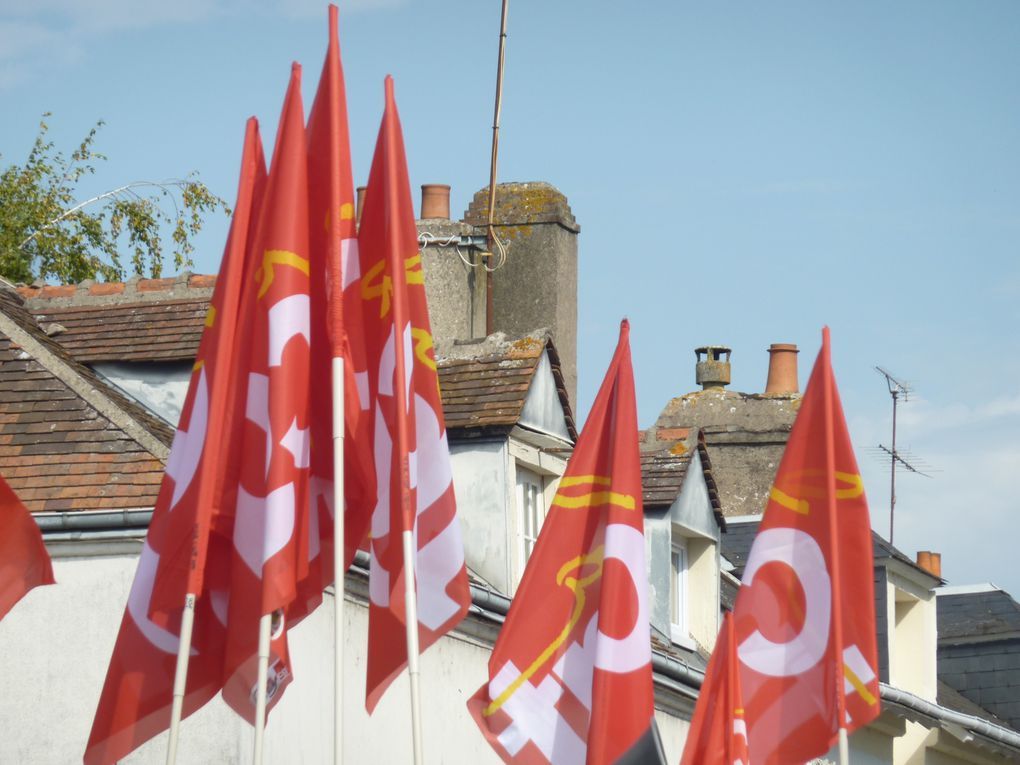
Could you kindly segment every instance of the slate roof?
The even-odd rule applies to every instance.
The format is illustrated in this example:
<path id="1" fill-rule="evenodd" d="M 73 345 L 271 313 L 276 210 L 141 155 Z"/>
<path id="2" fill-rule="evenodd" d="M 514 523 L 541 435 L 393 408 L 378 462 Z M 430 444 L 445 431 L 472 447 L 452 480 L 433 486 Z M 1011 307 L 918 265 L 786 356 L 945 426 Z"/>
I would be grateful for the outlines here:
<path id="1" fill-rule="evenodd" d="M 28 309 L 45 329 L 78 360 L 87 363 L 110 361 L 189 361 L 195 358 L 216 276 L 186 274 L 168 279 L 135 279 L 128 282 L 72 285 L 23 287 L 18 289 Z"/>
<path id="2" fill-rule="evenodd" d="M 0 287 L 0 471 L 31 512 L 152 507 L 158 492 L 173 431 L 170 426 L 112 388 L 45 333 L 27 311 L 22 298 L 11 289 Z"/>
<path id="3" fill-rule="evenodd" d="M 475 437 L 492 434 L 506 434 L 520 420 L 531 382 L 543 352 L 547 352 L 570 437 L 576 441 L 577 434 L 557 351 L 547 332 L 539 331 L 520 338 L 509 338 L 499 332 L 482 341 L 471 343 L 454 343 L 437 347 L 437 366 L 446 426 L 452 436 Z"/>
<path id="4" fill-rule="evenodd" d="M 984 719 L 1001 726 L 1008 726 L 1008 723 L 998 717 L 983 707 L 972 701 L 945 682 L 938 680 L 937 685 L 937 703 L 945 708 Z"/>
<path id="5" fill-rule="evenodd" d="M 974 592 L 939 594 L 937 600 L 939 642 L 962 642 L 969 638 L 988 640 L 997 637 L 1020 637 L 1020 605 L 1007 592 L 991 586 L 986 590 Z"/>
<path id="6" fill-rule="evenodd" d="M 734 567 L 734 576 L 741 577 L 748 555 L 759 525 L 759 521 L 736 521 L 730 517 L 727 527 L 727 532 L 722 539 L 722 553 Z M 919 568 L 914 561 L 885 540 L 876 532 L 872 530 L 872 539 L 873 555 L 875 560 L 895 559 L 931 576 L 929 572 Z"/>

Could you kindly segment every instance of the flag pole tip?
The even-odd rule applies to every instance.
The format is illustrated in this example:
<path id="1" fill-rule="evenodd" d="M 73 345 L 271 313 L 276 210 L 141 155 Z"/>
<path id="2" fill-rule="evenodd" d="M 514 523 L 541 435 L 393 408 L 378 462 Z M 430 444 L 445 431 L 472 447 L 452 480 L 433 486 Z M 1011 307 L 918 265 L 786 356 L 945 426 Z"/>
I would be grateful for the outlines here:
<path id="1" fill-rule="evenodd" d="M 337 40 L 338 14 L 338 6 L 334 3 L 329 3 L 328 8 L 329 36 L 331 44 Z"/>

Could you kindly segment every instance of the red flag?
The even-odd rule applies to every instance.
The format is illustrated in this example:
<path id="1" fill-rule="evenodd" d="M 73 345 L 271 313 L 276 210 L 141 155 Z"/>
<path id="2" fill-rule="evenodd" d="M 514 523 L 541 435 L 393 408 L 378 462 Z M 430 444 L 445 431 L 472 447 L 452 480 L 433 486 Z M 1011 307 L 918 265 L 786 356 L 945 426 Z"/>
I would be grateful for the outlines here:
<path id="1" fill-rule="evenodd" d="M 749 765 L 746 728 L 740 682 L 740 676 L 731 614 L 727 613 L 707 668 L 682 756 L 681 765 Z"/>
<path id="2" fill-rule="evenodd" d="M 867 504 L 831 368 L 828 328 L 770 494 L 770 499 L 749 554 L 733 615 L 751 758 L 756 765 L 801 763 L 826 753 L 836 741 L 842 723 L 850 733 L 879 715 L 879 699 L 871 533 Z"/>
<path id="3" fill-rule="evenodd" d="M 294 63 L 282 111 L 254 247 L 255 271 L 246 275 L 242 308 L 247 327 L 242 343 L 247 355 L 243 376 L 246 393 L 240 447 L 235 453 L 243 456 L 237 489 L 232 538 L 233 552 L 229 584 L 227 643 L 224 667 L 224 700 L 250 723 L 254 723 L 259 622 L 262 615 L 273 615 L 274 626 L 270 648 L 267 709 L 273 707 L 291 680 L 287 632 L 312 606 L 299 596 L 299 583 L 309 579 L 310 566 L 320 542 L 316 525 L 317 513 L 310 513 L 311 337 L 315 329 L 310 324 L 310 280 L 307 161 L 303 108 L 300 93 L 301 67 Z"/>
<path id="4" fill-rule="evenodd" d="M 43 543 L 40 530 L 31 515 L 4 479 L 0 475 L 0 620 L 4 617 L 18 601 L 32 589 L 37 586 L 55 583 L 50 558 Z"/>
<path id="5" fill-rule="evenodd" d="M 209 541 L 215 546 L 218 538 L 209 531 L 232 520 L 233 509 L 224 503 L 224 482 L 230 484 L 223 445 L 231 441 L 240 421 L 231 415 L 236 406 L 238 357 L 243 346 L 238 340 L 238 309 L 241 284 L 251 269 L 249 241 L 267 175 L 256 119 L 247 123 L 237 199 L 227 242 L 181 418 L 104 685 L 84 759 L 86 765 L 106 765 L 117 761 L 169 726 L 174 670 L 179 640 L 179 628 L 185 592 L 203 593 L 197 602 L 193 643 L 183 713 L 186 717 L 204 705 L 221 688 L 225 625 L 226 575 L 229 556 L 216 550 L 207 557 Z"/>
<path id="6" fill-rule="evenodd" d="M 366 705 L 370 712 L 389 684 L 407 663 L 404 610 L 404 576 L 416 577 L 420 645 L 422 652 L 461 620 L 471 603 L 460 532 L 456 515 L 449 453 L 441 403 L 401 129 L 394 99 L 392 79 L 386 78 L 386 105 L 373 161 L 359 231 L 359 278 L 349 277 L 345 311 L 356 369 L 369 411 L 361 413 L 370 426 L 371 439 L 354 446 L 374 453 L 361 459 L 375 461 L 378 499 L 371 517 L 370 615 Z M 402 532 L 414 532 L 415 571 L 405 572 L 402 550 Z"/>
<path id="7" fill-rule="evenodd" d="M 558 490 L 488 664 L 489 679 L 467 704 L 486 739 L 505 762 L 520 765 L 609 764 L 623 762 L 656 762 L 661 757 L 653 722 L 653 693 L 641 481 L 634 386 L 629 345 L 629 325 L 621 324 L 619 344 Z"/>
<path id="8" fill-rule="evenodd" d="M 327 327 L 327 332 L 312 332 L 312 410 L 321 414 L 312 421 L 311 471 L 319 534 L 321 539 L 320 570 L 307 585 L 310 597 L 319 596 L 326 585 L 333 581 L 333 454 L 331 364 L 333 357 L 344 359 L 345 394 L 344 421 L 347 447 L 345 451 L 345 565 L 349 566 L 367 531 L 376 491 L 370 452 L 351 445 L 370 441 L 369 418 L 361 418 L 357 385 L 343 327 L 343 275 L 358 275 L 355 211 L 344 82 L 339 48 L 336 5 L 329 5 L 329 46 L 308 123 L 309 229 L 312 273 L 319 276 L 311 280 L 311 303 L 312 327 Z"/>

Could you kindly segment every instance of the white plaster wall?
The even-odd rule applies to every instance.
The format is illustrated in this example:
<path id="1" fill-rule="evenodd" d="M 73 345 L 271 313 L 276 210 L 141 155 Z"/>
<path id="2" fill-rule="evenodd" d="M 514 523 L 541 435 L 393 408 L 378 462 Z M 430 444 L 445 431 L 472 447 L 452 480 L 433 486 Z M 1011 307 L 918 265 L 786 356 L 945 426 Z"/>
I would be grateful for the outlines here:
<path id="1" fill-rule="evenodd" d="M 855 731 L 849 738 L 849 762 L 853 765 L 889 765 L 893 762 L 892 745 L 892 739 L 885 734 L 869 729 Z M 812 761 L 813 765 L 835 765 L 839 763 L 838 746 L 834 748 L 822 758 Z"/>
<path id="2" fill-rule="evenodd" d="M 147 364 L 133 363 L 101 362 L 93 365 L 93 369 L 151 411 L 154 411 L 173 425 L 177 424 L 188 390 L 192 374 L 192 362 L 151 363 Z"/>
<path id="3" fill-rule="evenodd" d="M 666 756 L 666 762 L 670 764 L 679 762 L 682 754 L 684 744 L 687 738 L 690 727 L 689 721 L 659 709 L 655 709 L 655 717 Z"/>
<path id="4" fill-rule="evenodd" d="M 688 629 L 692 638 L 706 650 L 711 651 L 714 647 L 720 626 L 719 615 L 719 576 L 717 547 L 712 540 L 690 537 L 687 541 L 688 561 Z"/>
<path id="5" fill-rule="evenodd" d="M 508 552 L 515 549 L 509 538 L 508 519 L 511 485 L 508 479 L 508 449 L 506 441 L 498 442 L 472 442 L 464 444 L 451 444 L 451 465 L 459 518 L 462 528 L 467 566 L 502 593 L 510 593 Z"/>
<path id="6" fill-rule="evenodd" d="M 0 696 L 0 764 L 59 765 L 81 762 L 137 559 L 136 555 L 120 557 L 54 560 L 58 585 L 34 590 L 0 623 L 0 671 L 4 691 Z M 291 632 L 295 679 L 271 715 L 267 726 L 265 763 L 294 765 L 332 762 L 332 600 L 327 598 L 322 607 Z M 422 656 L 423 720 L 427 763 L 501 763 L 478 731 L 464 704 L 485 680 L 489 649 L 467 637 L 446 637 Z M 382 763 L 410 761 L 408 682 L 406 672 L 386 693 L 372 718 L 364 710 L 366 607 L 349 601 L 346 605 L 345 754 L 349 762 Z M 217 698 L 183 723 L 179 755 L 180 763 L 250 763 L 253 731 Z M 165 733 L 123 760 L 124 765 L 161 765 L 165 760 Z"/>
<path id="7" fill-rule="evenodd" d="M 7 765 L 59 765 L 80 763 L 137 561 L 137 554 L 96 558 L 58 558 L 53 561 L 58 585 L 34 590 L 0 623 L 0 671 L 4 691 L 0 696 L 0 763 Z M 315 765 L 332 761 L 332 600 L 327 598 L 323 605 L 290 633 L 295 678 L 270 716 L 266 733 L 265 765 Z M 479 733 L 464 704 L 485 681 L 490 650 L 483 642 L 459 634 L 445 637 L 422 656 L 421 667 L 426 764 L 499 765 L 500 761 Z M 383 764 L 410 761 L 409 695 L 406 671 L 390 688 L 371 717 L 364 710 L 365 646 L 367 607 L 349 600 L 345 606 L 345 756 L 348 762 Z M 183 722 L 178 762 L 188 765 L 208 763 L 245 763 L 251 760 L 252 730 L 217 698 Z M 678 762 L 689 723 L 659 710 L 656 714 L 669 762 Z M 121 761 L 125 765 L 163 765 L 167 738 L 163 733 Z"/>

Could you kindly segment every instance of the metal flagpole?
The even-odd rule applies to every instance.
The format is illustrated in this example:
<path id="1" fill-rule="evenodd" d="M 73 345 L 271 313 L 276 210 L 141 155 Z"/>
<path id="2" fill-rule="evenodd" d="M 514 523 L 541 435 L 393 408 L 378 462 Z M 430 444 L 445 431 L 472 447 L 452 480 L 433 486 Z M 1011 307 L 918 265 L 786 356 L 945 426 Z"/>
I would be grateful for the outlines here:
<path id="1" fill-rule="evenodd" d="M 270 650 L 272 614 L 262 615 L 259 623 L 258 668 L 256 699 L 255 726 L 255 734 L 253 756 L 253 765 L 261 765 L 263 760 L 263 748 L 265 728 L 267 697 L 268 666 Z"/>
<path id="2" fill-rule="evenodd" d="M 344 596 L 345 590 L 344 561 L 345 554 L 344 456 L 344 358 L 333 357 L 332 368 L 333 402 L 333 450 L 334 496 L 333 504 L 334 528 L 334 671 L 334 765 L 343 765 L 343 670 L 344 642 Z"/>
<path id="3" fill-rule="evenodd" d="M 185 598 L 184 609 L 182 614 L 181 629 L 175 672 L 168 747 L 166 761 L 167 765 L 175 765 L 184 698 L 186 687 L 187 672 L 191 649 L 196 597 L 195 593 L 188 593 Z"/>
<path id="4" fill-rule="evenodd" d="M 419 673 L 419 657 L 418 624 L 416 600 L 414 542 L 412 530 L 406 530 L 402 533 L 405 583 L 405 609 L 407 658 L 411 697 L 413 756 L 415 765 L 422 765 L 423 759 Z"/>

